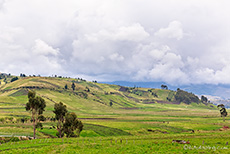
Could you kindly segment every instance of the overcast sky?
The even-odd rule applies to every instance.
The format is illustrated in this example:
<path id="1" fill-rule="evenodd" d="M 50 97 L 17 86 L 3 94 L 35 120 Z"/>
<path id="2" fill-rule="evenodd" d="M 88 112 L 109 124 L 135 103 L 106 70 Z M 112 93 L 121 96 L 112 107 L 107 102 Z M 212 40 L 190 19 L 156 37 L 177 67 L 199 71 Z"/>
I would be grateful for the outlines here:
<path id="1" fill-rule="evenodd" d="M 57 74 L 58 75 L 76 77 L 82 77 L 88 80 L 109 81 L 116 81 L 120 80 L 131 81 L 162 81 L 172 84 L 200 84 L 198 83 L 230 84 L 230 0 L 111 0 L 0 0 L 0 72 L 3 72 L 18 75 L 22 73 L 48 76 Z"/>

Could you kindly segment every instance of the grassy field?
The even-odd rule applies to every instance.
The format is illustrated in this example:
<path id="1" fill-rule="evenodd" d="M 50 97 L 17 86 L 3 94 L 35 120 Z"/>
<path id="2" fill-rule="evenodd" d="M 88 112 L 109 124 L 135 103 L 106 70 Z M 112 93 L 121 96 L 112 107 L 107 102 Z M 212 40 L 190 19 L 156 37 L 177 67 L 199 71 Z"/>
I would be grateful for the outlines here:
<path id="1" fill-rule="evenodd" d="M 143 153 L 203 153 L 230 153 L 228 142 L 229 142 L 229 131 L 216 134 L 204 133 L 197 135 L 192 134 L 188 135 L 182 134 L 153 135 L 139 136 L 141 137 L 133 136 L 107 137 L 95 137 L 65 138 L 62 142 L 62 139 L 41 139 L 25 141 L 15 142 L 10 142 L 0 145 L 0 152 L 3 153 L 99 153 L 104 153 L 108 154 L 117 153 L 134 153 L 138 154 Z M 191 142 L 189 144 L 180 144 L 171 142 L 174 139 L 180 139 Z"/>
<path id="2" fill-rule="evenodd" d="M 30 121 L 23 123 L 19 120 L 22 118 L 30 118 L 30 113 L 25 110 L 25 105 L 28 101 L 27 97 L 27 93 L 29 89 L 35 90 L 37 95 L 45 99 L 47 107 L 44 113 L 45 117 L 54 117 L 53 111 L 54 103 L 58 102 L 62 102 L 66 105 L 68 110 L 77 114 L 79 119 L 83 122 L 84 128 L 79 138 L 64 138 L 64 142 L 60 139 L 56 138 L 56 122 L 48 120 L 43 123 L 44 129 L 37 129 L 37 140 L 10 142 L 0 144 L 0 153 L 168 153 L 230 153 L 228 142 L 230 131 L 229 129 L 223 129 L 224 126 L 230 126 L 228 116 L 224 123 L 218 109 L 211 104 L 196 103 L 188 104 L 167 101 L 167 97 L 173 100 L 175 92 L 170 90 L 139 88 L 122 88 L 116 85 L 110 85 L 84 81 L 79 79 L 63 78 L 35 77 L 27 77 L 5 84 L 2 78 L 0 90 L 0 136 L 5 137 L 29 136 L 33 135 L 32 125 Z M 172 140 L 180 140 L 190 141 L 190 144 L 184 144 L 172 143 Z M 72 82 L 76 84 L 76 89 L 72 91 L 71 86 Z M 67 85 L 68 89 L 63 88 Z"/>

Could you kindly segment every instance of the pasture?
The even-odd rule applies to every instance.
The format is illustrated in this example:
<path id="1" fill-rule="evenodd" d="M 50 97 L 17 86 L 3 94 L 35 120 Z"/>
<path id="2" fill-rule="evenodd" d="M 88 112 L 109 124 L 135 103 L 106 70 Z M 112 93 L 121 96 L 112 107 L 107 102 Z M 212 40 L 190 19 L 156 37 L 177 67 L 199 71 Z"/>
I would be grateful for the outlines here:
<path id="1" fill-rule="evenodd" d="M 99 153 L 134 153 L 138 154 L 143 153 L 180 153 L 178 154 L 187 153 L 230 153 L 228 142 L 229 142 L 229 131 L 215 134 L 211 133 L 203 133 L 199 135 L 189 134 L 179 134 L 155 135 L 134 136 L 106 137 L 91 137 L 69 138 L 65 138 L 62 142 L 62 139 L 54 139 L 50 138 L 46 139 L 40 139 L 24 141 L 10 142 L 0 145 L 0 152 L 3 153 Z M 176 138 L 185 140 L 190 142 L 190 144 L 184 144 L 172 143 L 172 140 Z"/>

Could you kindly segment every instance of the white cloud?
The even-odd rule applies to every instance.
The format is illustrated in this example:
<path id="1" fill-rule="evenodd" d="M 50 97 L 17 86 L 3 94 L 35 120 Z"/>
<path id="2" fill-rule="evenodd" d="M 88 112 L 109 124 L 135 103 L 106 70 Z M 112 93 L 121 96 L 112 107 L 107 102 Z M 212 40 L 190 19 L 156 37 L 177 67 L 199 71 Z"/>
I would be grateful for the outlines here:
<path id="1" fill-rule="evenodd" d="M 139 52 L 133 57 L 133 61 L 136 64 L 134 68 L 138 68 L 139 70 L 135 76 L 134 74 L 134 79 L 136 80 L 147 81 L 145 80 L 152 81 L 164 81 L 173 84 L 185 84 L 189 82 L 188 76 L 183 71 L 185 65 L 180 55 L 173 53 L 168 46 L 162 45 L 164 46 L 158 46 L 153 44 L 148 46 L 143 46 L 137 50 L 141 52 Z"/>
<path id="2" fill-rule="evenodd" d="M 0 26 L 0 40 L 1 42 L 10 43 L 17 43 L 25 33 L 24 29 L 20 27 L 14 27 Z"/>
<path id="3" fill-rule="evenodd" d="M 161 60 L 167 51 L 168 51 L 171 49 L 167 46 L 163 46 L 161 50 L 157 49 L 154 49 L 150 51 L 150 55 L 153 59 L 157 60 Z"/>
<path id="4" fill-rule="evenodd" d="M 47 44 L 43 41 L 39 39 L 35 40 L 35 45 L 32 49 L 32 52 L 38 55 L 43 55 L 48 56 L 46 55 L 58 56 L 59 52 L 59 49 L 55 49 Z"/>
<path id="5" fill-rule="evenodd" d="M 109 31 L 106 29 L 102 29 L 95 33 L 88 32 L 85 34 L 84 35 L 85 39 L 88 39 L 86 40 L 91 42 L 106 41 L 131 41 L 138 42 L 143 40 L 147 38 L 149 35 L 139 23 L 136 23 L 129 26 L 115 27 Z"/>
<path id="6" fill-rule="evenodd" d="M 178 1 L 171 0 L 161 1 L 140 0 L 132 1 L 113 0 L 109 1 L 101 0 L 90 1 L 90 0 L 69 1 L 51 0 L 42 1 L 38 0 L 28 1 L 30 0 L 12 0 L 8 1 L 0 0 L 0 71 L 15 74 L 23 72 L 30 74 L 39 74 L 50 75 L 54 74 L 67 75 L 80 75 L 91 79 L 95 77 L 101 80 L 120 80 L 153 81 L 163 81 L 176 84 L 187 83 L 221 83 L 230 84 L 230 64 L 229 47 L 230 33 L 229 29 L 230 23 L 230 13 L 229 9 L 230 1 L 224 0 L 221 3 L 215 0 L 208 0 L 200 1 L 196 0 Z"/>
<path id="7" fill-rule="evenodd" d="M 115 35 L 115 37 L 117 40 L 126 41 L 137 41 L 137 42 L 147 38 L 149 35 L 139 23 L 136 23 L 132 25 L 127 27 L 120 27 L 118 31 Z"/>
<path id="8" fill-rule="evenodd" d="M 215 76 L 215 78 L 214 78 L 217 84 L 218 83 L 229 84 L 230 82 L 229 73 L 230 75 L 230 65 L 228 65 L 224 67 L 220 70 L 216 71 Z"/>
<path id="9" fill-rule="evenodd" d="M 2 8 L 4 3 L 5 3 L 5 0 L 0 0 L 0 10 Z"/>
<path id="10" fill-rule="evenodd" d="M 125 58 L 117 53 L 113 53 L 113 54 L 109 56 L 110 59 L 114 61 L 123 61 L 124 59 Z"/>
<path id="11" fill-rule="evenodd" d="M 183 33 L 182 24 L 178 21 L 173 21 L 171 22 L 170 22 L 167 28 L 162 28 L 158 31 L 155 34 L 155 36 L 162 38 L 174 38 L 178 40 L 181 40 L 183 37 Z"/>
<path id="12" fill-rule="evenodd" d="M 169 64 L 158 64 L 151 70 L 149 74 L 151 79 L 158 81 L 164 81 L 171 84 L 187 84 L 188 82 L 187 76 L 180 68 L 174 67 Z"/>

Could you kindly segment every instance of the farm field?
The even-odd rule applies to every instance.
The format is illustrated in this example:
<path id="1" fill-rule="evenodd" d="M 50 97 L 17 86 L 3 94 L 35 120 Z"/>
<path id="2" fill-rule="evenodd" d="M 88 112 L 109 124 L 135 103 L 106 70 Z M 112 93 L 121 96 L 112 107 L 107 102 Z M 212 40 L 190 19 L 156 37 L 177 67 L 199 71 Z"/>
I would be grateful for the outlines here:
<path id="1" fill-rule="evenodd" d="M 26 77 L 13 82 L 1 84 L 0 93 L 0 136 L 1 140 L 0 153 L 93 153 L 211 153 L 230 153 L 229 146 L 230 129 L 228 128 L 230 125 L 228 117 L 224 123 L 217 107 L 209 103 L 194 103 L 188 104 L 176 102 L 174 97 L 176 92 L 170 90 L 158 89 L 136 88 L 128 88 L 115 85 L 100 84 L 98 83 L 85 81 L 81 79 L 38 77 Z M 63 102 L 67 107 L 70 112 L 75 112 L 84 125 L 83 131 L 81 133 L 79 138 L 67 138 L 65 136 L 63 140 L 56 137 L 56 128 L 57 122 L 48 119 L 54 116 L 54 103 Z M 5 138 L 16 138 L 22 136 L 33 136 L 33 127 L 30 121 L 30 113 L 25 110 L 25 105 L 28 100 L 27 96 L 28 90 L 34 90 L 37 95 L 45 99 L 47 107 L 45 109 L 44 116 L 48 118 L 43 123 L 43 129 L 37 129 L 37 139 L 21 141 L 15 139 L 5 142 Z M 186 144 L 172 143 L 172 140 L 182 140 L 189 141 L 191 144 Z M 76 90 L 71 90 L 71 83 L 76 83 Z M 65 85 L 67 85 L 68 89 L 64 89 Z M 28 121 L 22 122 L 22 118 Z M 167 101 L 168 98 L 173 101 Z"/>

